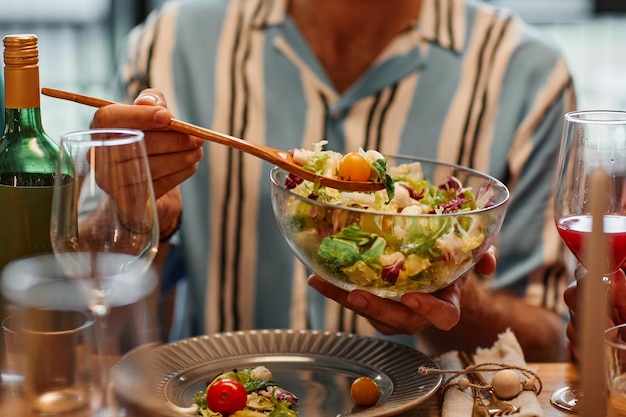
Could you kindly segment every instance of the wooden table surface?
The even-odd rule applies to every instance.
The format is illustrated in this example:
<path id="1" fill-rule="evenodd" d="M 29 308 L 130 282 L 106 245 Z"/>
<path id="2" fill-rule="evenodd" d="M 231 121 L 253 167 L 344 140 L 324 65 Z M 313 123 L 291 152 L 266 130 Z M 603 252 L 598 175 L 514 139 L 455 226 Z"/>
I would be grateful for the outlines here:
<path id="1" fill-rule="evenodd" d="M 545 417 L 567 417 L 572 415 L 553 406 L 550 402 L 550 396 L 553 391 L 565 385 L 573 383 L 577 381 L 577 374 L 575 366 L 569 363 L 534 363 L 529 365 L 529 368 L 535 370 L 541 379 L 543 384 L 543 390 L 538 398 L 543 409 Z M 402 413 L 399 417 L 439 417 L 441 412 L 441 405 L 439 396 L 435 395 L 419 406 L 415 409 Z M 10 394 L 7 390 L 3 390 L 0 394 L 0 417 L 18 417 L 27 416 L 25 410 L 21 409 L 19 400 L 11 398 Z M 80 413 L 75 415 L 67 414 L 62 415 L 65 417 L 83 417 L 88 413 Z"/>

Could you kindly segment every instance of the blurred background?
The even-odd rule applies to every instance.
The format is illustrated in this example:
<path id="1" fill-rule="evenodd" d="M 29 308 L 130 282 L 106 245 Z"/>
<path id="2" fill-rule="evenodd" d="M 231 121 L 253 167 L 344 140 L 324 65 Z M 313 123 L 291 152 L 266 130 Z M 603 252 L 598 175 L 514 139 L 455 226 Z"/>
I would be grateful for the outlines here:
<path id="1" fill-rule="evenodd" d="M 150 10 L 161 5 L 165 0 L 0 0 L 0 36 L 12 33 L 36 33 L 39 37 L 41 86 L 56 88 L 113 99 L 111 84 L 118 54 L 128 31 L 145 17 Z M 580 108 L 626 109 L 626 53 L 622 44 L 626 36 L 626 0 L 486 0 L 490 3 L 514 9 L 527 21 L 548 35 L 562 49 L 573 73 L 577 87 Z M 43 97 L 42 102 L 43 123 L 49 134 L 55 139 L 65 132 L 86 127 L 94 110 L 81 105 Z"/>

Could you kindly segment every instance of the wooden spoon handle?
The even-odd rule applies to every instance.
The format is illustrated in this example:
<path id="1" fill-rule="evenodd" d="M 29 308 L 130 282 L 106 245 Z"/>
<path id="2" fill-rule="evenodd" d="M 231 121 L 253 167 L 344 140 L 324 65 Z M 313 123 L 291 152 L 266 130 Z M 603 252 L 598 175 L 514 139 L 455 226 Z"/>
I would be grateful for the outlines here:
<path id="1" fill-rule="evenodd" d="M 238 138 L 223 134 L 182 121 L 172 118 L 170 123 L 167 127 L 172 130 L 182 133 L 191 135 L 236 148 L 250 153 L 262 158 L 268 154 L 275 154 L 273 148 L 269 148 L 262 145 L 255 145 Z M 50 88 L 42 88 L 41 92 L 45 95 L 78 103 L 98 108 L 117 103 L 113 101 L 69 92 Z M 259 151 L 255 150 L 257 147 Z"/>
<path id="2" fill-rule="evenodd" d="M 305 169 L 293 161 L 293 157 L 289 152 L 262 145 L 249 142 L 244 140 L 172 118 L 167 128 L 177 132 L 191 135 L 237 149 L 276 165 L 308 181 L 318 181 L 322 185 L 338 189 L 357 191 L 376 191 L 385 187 L 381 182 L 355 182 L 320 176 Z M 42 88 L 41 91 L 44 95 L 98 108 L 119 103 L 103 99 L 50 88 Z"/>

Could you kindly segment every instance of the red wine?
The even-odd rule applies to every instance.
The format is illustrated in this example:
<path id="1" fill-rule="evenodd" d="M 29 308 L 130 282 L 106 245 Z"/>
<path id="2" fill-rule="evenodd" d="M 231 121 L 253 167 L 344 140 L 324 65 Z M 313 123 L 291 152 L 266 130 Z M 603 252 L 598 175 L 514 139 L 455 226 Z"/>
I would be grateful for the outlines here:
<path id="1" fill-rule="evenodd" d="M 584 265 L 584 242 L 592 227 L 592 219 L 591 215 L 575 215 L 562 218 L 557 221 L 557 228 L 561 237 L 568 247 L 580 262 Z M 626 215 L 604 215 L 603 222 L 603 228 L 608 237 L 608 246 L 610 253 L 610 257 L 607 261 L 607 273 L 615 271 L 619 267 L 626 261 Z"/>

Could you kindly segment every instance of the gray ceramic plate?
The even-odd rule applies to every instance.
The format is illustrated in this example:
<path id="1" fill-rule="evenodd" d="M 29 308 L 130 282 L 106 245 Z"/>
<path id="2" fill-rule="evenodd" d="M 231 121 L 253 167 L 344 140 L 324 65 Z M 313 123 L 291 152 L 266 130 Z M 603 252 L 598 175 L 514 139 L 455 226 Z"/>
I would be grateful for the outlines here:
<path id="1" fill-rule="evenodd" d="M 421 375 L 418 371 L 420 367 L 437 368 L 437 364 L 421 352 L 392 342 L 349 334 L 312 331 L 263 330 L 224 333 L 191 338 L 159 346 L 148 352 L 137 350 L 128 354 L 114 367 L 113 380 L 116 395 L 124 404 L 155 410 L 160 414 L 174 416 L 180 415 L 170 406 L 187 407 L 193 404 L 196 392 L 204 389 L 206 383 L 219 373 L 237 368 L 242 369 L 263 365 L 270 369 L 277 384 L 299 396 L 298 411 L 301 417 L 355 416 L 364 417 L 392 416 L 413 408 L 435 393 L 443 378 L 439 375 Z M 350 384 L 358 376 L 367 376 L 376 380 L 381 388 L 381 395 L 377 404 L 370 407 L 357 407 L 350 396 Z M 151 393 L 141 392 L 137 386 L 147 387 L 145 381 L 137 381 L 137 376 L 146 372 L 136 372 L 136 365 L 148 358 L 153 375 L 151 379 L 156 383 Z"/>

